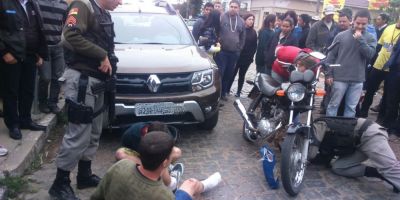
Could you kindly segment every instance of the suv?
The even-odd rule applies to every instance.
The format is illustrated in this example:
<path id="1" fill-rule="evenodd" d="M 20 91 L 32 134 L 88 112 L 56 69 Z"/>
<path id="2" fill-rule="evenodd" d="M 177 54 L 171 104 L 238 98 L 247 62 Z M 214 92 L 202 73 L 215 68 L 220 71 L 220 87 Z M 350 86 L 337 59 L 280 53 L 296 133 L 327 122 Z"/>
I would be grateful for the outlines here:
<path id="1" fill-rule="evenodd" d="M 151 2 L 136 2 L 125 4 L 111 12 L 115 31 L 115 53 L 119 59 L 117 73 L 115 109 L 115 120 L 112 125 L 121 127 L 139 121 L 146 121 L 157 120 L 172 124 L 199 124 L 202 128 L 210 130 L 216 126 L 219 114 L 220 80 L 217 67 L 212 59 L 198 47 L 182 18 L 169 4 L 163 1 Z"/>

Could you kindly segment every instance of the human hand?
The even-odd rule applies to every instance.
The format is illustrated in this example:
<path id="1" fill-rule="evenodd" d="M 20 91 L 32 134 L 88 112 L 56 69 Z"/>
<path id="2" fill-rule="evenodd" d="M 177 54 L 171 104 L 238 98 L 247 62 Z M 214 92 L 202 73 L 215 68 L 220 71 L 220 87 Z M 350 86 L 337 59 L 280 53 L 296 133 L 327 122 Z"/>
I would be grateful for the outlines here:
<path id="1" fill-rule="evenodd" d="M 4 62 L 7 64 L 16 64 L 18 62 L 15 58 L 11 53 L 6 53 L 3 57 Z"/>
<path id="2" fill-rule="evenodd" d="M 106 56 L 105 59 L 104 58 L 102 62 L 101 60 L 101 64 L 99 68 L 98 68 L 101 72 L 106 73 L 108 73 L 110 76 L 112 72 L 112 68 L 110 62 L 108 58 L 108 56 Z"/>
<path id="3" fill-rule="evenodd" d="M 333 78 L 327 78 L 325 81 L 327 85 L 332 86 L 333 82 Z"/>
<path id="4" fill-rule="evenodd" d="M 43 59 L 39 56 L 37 56 L 37 59 L 36 66 L 39 67 L 43 65 Z"/>
<path id="5" fill-rule="evenodd" d="M 353 35 L 354 38 L 357 39 L 361 38 L 362 34 L 362 32 L 357 30 L 356 30 L 354 34 Z"/>

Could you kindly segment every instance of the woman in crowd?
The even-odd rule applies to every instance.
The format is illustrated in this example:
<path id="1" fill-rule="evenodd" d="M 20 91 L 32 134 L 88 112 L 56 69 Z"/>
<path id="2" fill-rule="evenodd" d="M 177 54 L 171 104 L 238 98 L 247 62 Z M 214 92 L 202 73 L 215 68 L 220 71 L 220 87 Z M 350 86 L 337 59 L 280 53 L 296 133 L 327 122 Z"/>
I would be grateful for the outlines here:
<path id="1" fill-rule="evenodd" d="M 256 69 L 257 73 L 265 73 L 269 74 L 272 72 L 267 72 L 266 70 L 264 53 L 265 47 L 269 46 L 269 44 L 271 41 L 274 35 L 275 31 L 274 31 L 276 19 L 276 16 L 272 14 L 268 14 L 270 15 L 267 15 L 263 22 L 263 26 L 262 29 L 260 29 L 258 37 L 258 44 L 255 61 L 257 66 Z"/>
<path id="2" fill-rule="evenodd" d="M 242 17 L 243 18 L 245 22 L 246 32 L 246 37 L 245 44 L 240 54 L 240 56 L 236 64 L 234 76 L 232 77 L 230 86 L 231 85 L 232 86 L 235 77 L 238 72 L 239 72 L 238 84 L 237 92 L 235 96 L 240 98 L 240 94 L 244 83 L 245 75 L 250 65 L 253 61 L 254 55 L 256 51 L 257 47 L 257 34 L 255 30 L 254 29 L 254 24 L 255 16 L 252 14 L 247 14 Z M 230 87 L 229 90 L 227 91 L 230 91 Z"/>
<path id="3" fill-rule="evenodd" d="M 298 46 L 298 41 L 296 37 L 294 37 L 292 33 L 294 28 L 294 23 L 292 19 L 286 18 L 282 21 L 281 27 L 279 32 L 276 32 L 270 43 L 270 45 L 265 48 L 265 62 L 267 69 L 267 71 L 271 71 L 272 65 L 275 59 L 275 50 L 277 46 Z"/>
<path id="4" fill-rule="evenodd" d="M 311 16 L 310 16 L 307 14 L 300 14 L 298 18 L 298 26 L 301 27 L 302 30 L 299 39 L 299 47 L 302 48 L 306 48 L 306 44 L 305 46 L 306 41 L 310 28 L 310 26 Z"/>
<path id="5" fill-rule="evenodd" d="M 298 16 L 294 10 L 287 10 L 289 11 L 285 12 L 284 16 L 285 20 L 287 18 L 292 19 L 294 24 L 294 28 L 292 32 L 293 35 L 298 41 L 301 35 L 302 30 L 301 27 L 298 26 Z"/>

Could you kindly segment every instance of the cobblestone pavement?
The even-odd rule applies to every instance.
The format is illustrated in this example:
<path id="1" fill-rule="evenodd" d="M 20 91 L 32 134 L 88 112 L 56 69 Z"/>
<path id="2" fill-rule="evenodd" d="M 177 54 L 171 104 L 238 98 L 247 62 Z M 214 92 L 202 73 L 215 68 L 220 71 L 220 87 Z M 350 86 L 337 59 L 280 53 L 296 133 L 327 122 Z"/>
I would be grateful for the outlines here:
<path id="1" fill-rule="evenodd" d="M 202 179 L 216 171 L 222 172 L 223 183 L 214 190 L 195 198 L 199 200 L 235 200 L 298 199 L 302 200 L 309 199 L 355 200 L 360 199 L 400 199 L 400 195 L 396 195 L 391 191 L 391 187 L 378 179 L 368 179 L 364 178 L 352 179 L 336 176 L 327 169 L 322 167 L 308 166 L 302 191 L 296 198 L 292 198 L 287 195 L 282 187 L 276 190 L 270 190 L 265 180 L 257 152 L 262 143 L 256 144 L 251 144 L 243 140 L 241 133 L 243 122 L 232 106 L 234 97 L 230 97 L 221 110 L 218 125 L 213 131 L 203 131 L 190 127 L 181 127 L 181 136 L 177 144 L 183 151 L 183 158 L 179 161 L 185 163 L 184 179 L 192 177 Z M 30 192 L 20 196 L 24 199 L 48 199 L 47 191 L 55 177 L 55 166 L 52 162 L 43 165 L 41 169 L 28 176 L 30 183 Z M 93 171 L 102 176 L 114 161 L 113 153 L 119 146 L 119 134 L 103 134 L 98 154 L 94 163 Z M 77 191 L 81 199 L 88 199 L 94 189 Z M 398 139 L 393 136 L 391 144 L 396 150 L 396 155 L 400 155 L 398 150 L 399 144 Z M 253 78 L 255 66 L 252 66 L 247 76 Z M 250 91 L 250 86 L 245 86 L 244 93 Z M 247 104 L 249 99 L 242 98 Z M 75 179 L 73 185 L 75 190 Z M 232 88 L 235 90 L 236 84 Z M 75 177 L 74 173 L 71 177 Z"/>

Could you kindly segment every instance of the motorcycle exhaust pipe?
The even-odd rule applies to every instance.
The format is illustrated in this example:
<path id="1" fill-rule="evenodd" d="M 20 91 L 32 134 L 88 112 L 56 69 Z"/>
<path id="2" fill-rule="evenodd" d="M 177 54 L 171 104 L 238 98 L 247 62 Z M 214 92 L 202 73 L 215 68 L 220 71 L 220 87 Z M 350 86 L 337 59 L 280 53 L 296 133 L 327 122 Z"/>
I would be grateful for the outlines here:
<path id="1" fill-rule="evenodd" d="M 250 120 L 249 116 L 247 114 L 246 110 L 244 106 L 239 99 L 236 99 L 234 102 L 234 106 L 236 110 L 237 110 L 244 121 L 249 129 L 252 131 L 257 132 L 257 131 L 256 127 L 255 129 L 251 121 Z"/>

